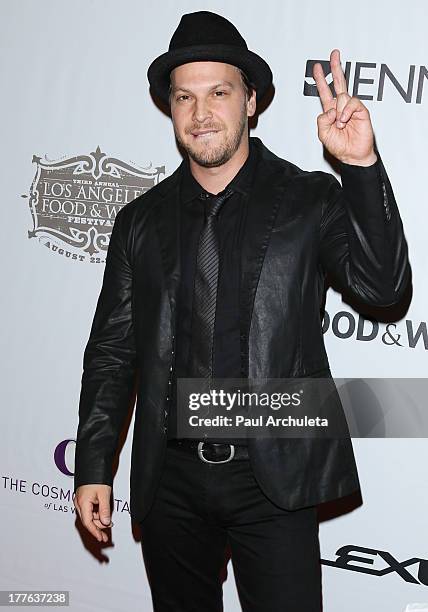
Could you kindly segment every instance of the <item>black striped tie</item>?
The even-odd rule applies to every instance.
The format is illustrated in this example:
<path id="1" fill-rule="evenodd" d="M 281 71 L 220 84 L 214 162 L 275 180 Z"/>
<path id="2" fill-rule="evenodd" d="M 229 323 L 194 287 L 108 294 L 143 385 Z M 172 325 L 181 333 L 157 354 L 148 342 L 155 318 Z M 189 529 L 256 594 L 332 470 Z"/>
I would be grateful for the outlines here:
<path id="1" fill-rule="evenodd" d="M 205 194 L 201 194 L 200 198 L 206 201 L 206 212 L 205 223 L 200 235 L 198 249 L 194 286 L 192 318 L 192 333 L 189 360 L 189 378 L 212 378 L 213 358 L 213 345 L 219 263 L 219 251 L 216 227 L 217 221 L 217 214 L 225 200 L 231 196 L 233 192 L 230 188 L 219 196 L 210 197 Z"/>

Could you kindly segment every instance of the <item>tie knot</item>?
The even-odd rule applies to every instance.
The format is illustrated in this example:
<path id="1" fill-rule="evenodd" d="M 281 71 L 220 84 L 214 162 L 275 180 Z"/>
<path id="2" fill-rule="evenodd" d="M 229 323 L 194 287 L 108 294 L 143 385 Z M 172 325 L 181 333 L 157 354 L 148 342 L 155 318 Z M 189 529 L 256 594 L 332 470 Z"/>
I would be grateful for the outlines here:
<path id="1" fill-rule="evenodd" d="M 203 193 L 201 197 L 206 200 L 207 204 L 206 208 L 207 216 L 212 217 L 217 215 L 222 205 L 225 201 L 227 199 L 233 194 L 233 190 L 229 187 L 225 192 L 220 195 L 215 196 L 211 198 L 207 198 Z"/>

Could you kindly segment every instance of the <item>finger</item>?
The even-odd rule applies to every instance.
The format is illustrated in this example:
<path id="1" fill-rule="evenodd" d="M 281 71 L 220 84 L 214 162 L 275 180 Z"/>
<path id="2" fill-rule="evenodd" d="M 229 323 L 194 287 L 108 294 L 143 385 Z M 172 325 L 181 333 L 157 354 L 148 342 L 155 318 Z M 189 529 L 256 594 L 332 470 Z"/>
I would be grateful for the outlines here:
<path id="1" fill-rule="evenodd" d="M 313 75 L 324 112 L 326 112 L 331 108 L 335 107 L 335 101 L 329 86 L 325 78 L 322 66 L 319 62 L 316 62 L 313 67 Z"/>
<path id="2" fill-rule="evenodd" d="M 337 115 L 336 119 L 337 123 L 337 127 L 344 127 L 345 123 L 341 125 L 338 124 L 341 122 L 340 118 L 343 112 L 343 111 L 351 98 L 348 93 L 340 93 L 337 97 L 337 103 L 336 105 Z"/>
<path id="3" fill-rule="evenodd" d="M 347 92 L 347 86 L 345 76 L 341 66 L 340 59 L 340 52 L 338 49 L 334 49 L 330 55 L 330 64 L 332 73 L 335 92 L 337 97 L 338 97 L 340 93 L 344 93 Z"/>
<path id="4" fill-rule="evenodd" d="M 100 519 L 99 514 L 98 512 L 93 512 L 93 521 L 96 526 L 102 529 L 107 529 L 113 527 L 114 523 L 111 521 L 110 520 L 110 524 L 106 525 L 103 524 Z"/>
<path id="5" fill-rule="evenodd" d="M 343 108 L 339 111 L 337 116 L 336 125 L 339 129 L 345 127 L 347 123 L 351 120 L 362 120 L 362 119 L 366 120 L 369 116 L 368 110 L 361 101 L 357 98 L 353 97 L 354 98 L 350 98 Z"/>
<path id="6" fill-rule="evenodd" d="M 368 110 L 361 101 L 356 97 L 351 97 L 347 102 L 343 108 L 338 115 L 338 120 L 344 124 L 348 122 L 352 117 L 357 119 L 362 118 L 366 118 L 366 114 L 368 114 Z"/>
<path id="7" fill-rule="evenodd" d="M 101 537 L 99 541 L 107 542 L 109 538 L 109 536 L 105 533 L 104 533 L 103 529 L 105 529 L 104 525 L 101 529 L 98 525 L 95 525 Z M 93 521 L 94 523 L 95 524 L 95 521 Z"/>
<path id="8" fill-rule="evenodd" d="M 335 120 L 336 116 L 336 110 L 332 108 L 326 112 L 321 114 L 317 118 L 318 130 L 318 134 L 322 142 L 323 142 L 331 127 Z"/>
<path id="9" fill-rule="evenodd" d="M 93 521 L 93 523 L 100 529 L 104 529 L 102 530 L 108 529 L 113 527 L 114 523 L 112 521 L 109 526 L 108 524 L 107 526 L 102 523 L 99 519 L 94 518 Z"/>
<path id="10" fill-rule="evenodd" d="M 81 503 L 80 507 L 81 511 L 81 517 L 82 523 L 87 530 L 99 541 L 105 541 L 103 537 L 103 532 L 99 529 L 96 526 L 93 522 L 93 503 L 89 500 Z"/>

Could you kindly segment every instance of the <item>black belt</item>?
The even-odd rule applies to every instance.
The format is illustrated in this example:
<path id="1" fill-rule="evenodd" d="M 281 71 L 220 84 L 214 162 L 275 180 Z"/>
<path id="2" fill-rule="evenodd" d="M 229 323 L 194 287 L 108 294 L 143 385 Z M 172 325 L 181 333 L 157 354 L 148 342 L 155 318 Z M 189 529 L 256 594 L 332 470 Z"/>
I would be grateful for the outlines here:
<path id="1" fill-rule="evenodd" d="M 240 445 L 217 443 L 187 439 L 169 439 L 167 443 L 168 447 L 176 448 L 189 453 L 195 454 L 203 461 L 209 463 L 225 463 L 234 460 L 242 460 L 249 459 L 248 448 L 246 445 Z"/>

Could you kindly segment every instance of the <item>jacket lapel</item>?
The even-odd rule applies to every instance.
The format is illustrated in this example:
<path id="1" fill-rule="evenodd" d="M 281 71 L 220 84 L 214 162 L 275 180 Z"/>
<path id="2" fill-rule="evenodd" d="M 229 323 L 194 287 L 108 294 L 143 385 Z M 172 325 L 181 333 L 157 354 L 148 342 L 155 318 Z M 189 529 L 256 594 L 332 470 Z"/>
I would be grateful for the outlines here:
<path id="1" fill-rule="evenodd" d="M 242 365 L 242 376 L 246 377 L 248 373 L 248 341 L 253 307 L 257 286 L 271 234 L 280 205 L 285 195 L 287 179 L 283 164 L 274 163 L 266 157 L 264 153 L 270 153 L 259 140 L 259 161 L 255 177 L 247 204 L 248 208 L 241 257 L 240 318 L 240 326 Z"/>
<path id="2" fill-rule="evenodd" d="M 160 247 L 165 281 L 168 292 L 172 313 L 175 313 L 175 309 L 177 301 L 177 293 L 180 280 L 181 269 L 180 256 L 180 203 L 179 199 L 181 170 L 184 162 L 182 162 L 172 175 L 159 184 L 159 193 L 161 200 L 155 208 L 155 215 Z"/>

